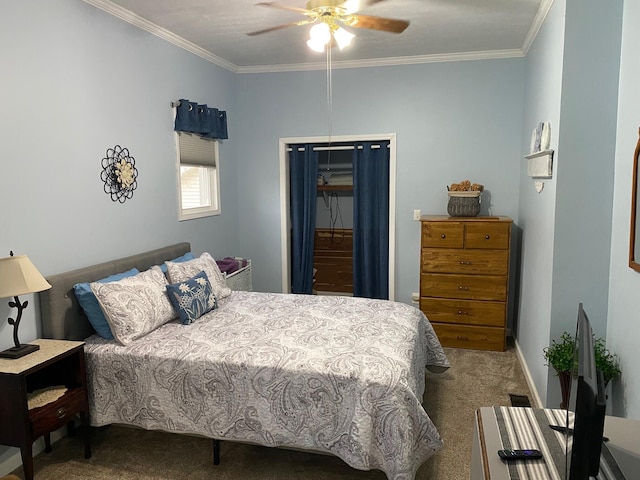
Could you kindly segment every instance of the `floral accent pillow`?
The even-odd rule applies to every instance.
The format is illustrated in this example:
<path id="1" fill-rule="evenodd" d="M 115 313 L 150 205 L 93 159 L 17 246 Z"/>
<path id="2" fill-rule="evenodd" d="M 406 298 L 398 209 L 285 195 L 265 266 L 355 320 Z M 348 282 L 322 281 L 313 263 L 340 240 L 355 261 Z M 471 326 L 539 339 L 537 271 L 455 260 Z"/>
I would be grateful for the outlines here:
<path id="1" fill-rule="evenodd" d="M 225 298 L 231 294 L 231 290 L 227 285 L 225 280 L 217 264 L 210 254 L 206 252 L 200 255 L 200 257 L 184 262 L 179 263 L 170 261 L 166 262 L 167 266 L 167 271 L 170 283 L 174 284 L 186 281 L 198 274 L 199 272 L 204 271 L 211 285 L 213 292 L 217 299 Z"/>
<path id="2" fill-rule="evenodd" d="M 192 323 L 207 312 L 214 310 L 218 307 L 217 300 L 207 276 L 205 272 L 203 271 L 193 277 L 183 282 L 172 284 L 166 286 L 170 300 L 178 313 L 182 324 L 187 325 Z"/>
<path id="3" fill-rule="evenodd" d="M 126 345 L 152 331 L 165 323 L 176 318 L 176 313 L 168 297 L 166 289 L 166 279 L 159 266 L 155 266 L 134 276 L 110 283 L 90 283 L 91 289 L 98 300 L 116 340 L 122 344 Z"/>

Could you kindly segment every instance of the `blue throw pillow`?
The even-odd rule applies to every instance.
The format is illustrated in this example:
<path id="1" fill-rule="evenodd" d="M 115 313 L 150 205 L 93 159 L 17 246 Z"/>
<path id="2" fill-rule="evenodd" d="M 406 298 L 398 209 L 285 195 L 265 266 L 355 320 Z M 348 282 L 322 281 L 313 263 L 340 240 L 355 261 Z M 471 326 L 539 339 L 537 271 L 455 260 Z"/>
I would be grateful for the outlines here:
<path id="1" fill-rule="evenodd" d="M 188 252 L 183 255 L 172 260 L 170 261 L 175 262 L 184 262 L 189 260 L 193 260 L 195 258 L 193 254 L 190 252 Z M 166 263 L 161 263 L 163 264 L 159 265 L 161 269 L 164 274 L 168 274 L 167 273 L 168 268 Z"/>
<path id="2" fill-rule="evenodd" d="M 205 272 L 201 271 L 193 277 L 181 282 L 167 285 L 167 291 L 171 302 L 177 311 L 181 321 L 185 325 L 190 324 L 209 311 L 214 310 L 218 307 L 217 300 L 207 276 Z"/>
<path id="3" fill-rule="evenodd" d="M 78 301 L 95 331 L 102 337 L 106 339 L 112 339 L 114 338 L 107 321 L 97 299 L 93 293 L 88 283 L 79 283 L 74 285 L 74 292 Z M 106 283 L 120 280 L 126 277 L 130 277 L 140 273 L 138 269 L 132 268 L 131 270 L 113 275 L 96 281 L 100 283 Z"/>

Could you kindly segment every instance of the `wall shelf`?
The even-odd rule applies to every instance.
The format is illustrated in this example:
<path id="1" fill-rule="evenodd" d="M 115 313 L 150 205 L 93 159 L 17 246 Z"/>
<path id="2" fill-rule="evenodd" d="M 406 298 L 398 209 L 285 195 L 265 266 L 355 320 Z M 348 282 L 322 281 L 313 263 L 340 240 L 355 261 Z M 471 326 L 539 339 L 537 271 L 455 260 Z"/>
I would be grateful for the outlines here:
<path id="1" fill-rule="evenodd" d="M 552 176 L 553 150 L 543 150 L 523 156 L 527 161 L 527 172 L 530 177 L 535 178 L 551 178 Z"/>

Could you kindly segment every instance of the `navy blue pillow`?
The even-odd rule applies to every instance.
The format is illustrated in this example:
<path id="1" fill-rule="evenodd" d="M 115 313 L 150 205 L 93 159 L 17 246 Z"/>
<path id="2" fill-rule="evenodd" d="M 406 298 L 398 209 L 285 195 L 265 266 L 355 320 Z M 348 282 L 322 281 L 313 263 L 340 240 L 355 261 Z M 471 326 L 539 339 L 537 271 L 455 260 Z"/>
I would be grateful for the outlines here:
<path id="1" fill-rule="evenodd" d="M 88 283 L 79 283 L 74 285 L 74 292 L 78 301 L 95 331 L 102 337 L 106 339 L 115 339 L 98 301 L 91 289 Z M 106 283 L 120 280 L 124 278 L 133 276 L 140 273 L 138 269 L 134 268 L 133 269 L 98 280 L 99 283 Z"/>
<path id="2" fill-rule="evenodd" d="M 205 271 L 202 271 L 192 277 L 182 282 L 167 285 L 167 290 L 169 298 L 174 307 L 178 313 L 182 324 L 190 324 L 209 311 L 214 310 L 218 307 L 217 300 Z"/>

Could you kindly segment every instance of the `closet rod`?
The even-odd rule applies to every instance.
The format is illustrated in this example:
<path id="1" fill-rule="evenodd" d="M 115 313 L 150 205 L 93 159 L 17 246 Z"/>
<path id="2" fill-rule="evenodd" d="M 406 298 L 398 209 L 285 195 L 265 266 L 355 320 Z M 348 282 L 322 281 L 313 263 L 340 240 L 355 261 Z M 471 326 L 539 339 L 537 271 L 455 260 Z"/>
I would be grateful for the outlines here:
<path id="1" fill-rule="evenodd" d="M 341 151 L 354 150 L 356 146 L 350 145 L 345 145 L 343 146 L 336 146 L 318 147 L 314 147 L 312 151 Z M 371 148 L 374 149 L 378 149 L 382 147 L 379 145 L 372 145 Z M 304 151 L 304 147 L 299 147 L 297 151 Z M 293 150 L 293 149 L 289 147 L 285 150 L 289 152 Z M 358 149 L 362 149 L 362 146 L 358 146 Z M 386 147 L 389 148 L 391 147 Z"/>

